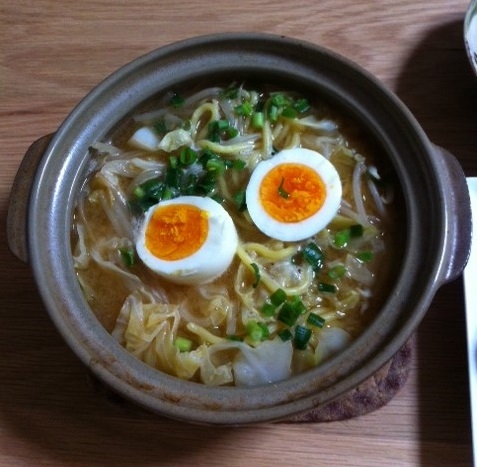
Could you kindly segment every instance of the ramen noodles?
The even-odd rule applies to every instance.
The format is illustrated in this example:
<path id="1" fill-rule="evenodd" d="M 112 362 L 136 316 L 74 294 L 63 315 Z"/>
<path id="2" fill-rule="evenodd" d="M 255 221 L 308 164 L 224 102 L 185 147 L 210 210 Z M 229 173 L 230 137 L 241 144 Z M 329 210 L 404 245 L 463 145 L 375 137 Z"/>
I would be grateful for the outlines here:
<path id="1" fill-rule="evenodd" d="M 396 205 L 396 187 L 392 184 L 379 149 L 369 142 L 364 130 L 326 103 L 291 92 L 244 84 L 202 89 L 187 96 L 174 91 L 160 96 L 117 128 L 109 139 L 91 146 L 91 166 L 74 212 L 72 243 L 75 271 L 84 294 L 95 315 L 118 342 L 143 362 L 170 375 L 208 385 L 252 386 L 280 381 L 314 367 L 343 350 L 374 320 L 396 269 L 400 219 Z"/>

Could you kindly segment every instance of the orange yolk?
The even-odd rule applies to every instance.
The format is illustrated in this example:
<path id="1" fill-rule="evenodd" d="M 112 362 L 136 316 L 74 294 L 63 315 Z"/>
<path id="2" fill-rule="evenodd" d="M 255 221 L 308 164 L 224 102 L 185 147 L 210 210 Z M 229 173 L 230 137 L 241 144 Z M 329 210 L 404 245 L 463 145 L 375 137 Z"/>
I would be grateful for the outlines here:
<path id="1" fill-rule="evenodd" d="M 161 206 L 156 209 L 152 215 L 148 223 L 145 234 L 145 243 L 148 250 L 155 256 L 160 259 L 170 261 L 178 260 L 186 258 L 198 251 L 205 241 L 208 235 L 208 213 L 194 206 L 183 204 L 170 204 L 172 205 Z"/>
<path id="2" fill-rule="evenodd" d="M 260 201 L 264 209 L 270 216 L 278 221 L 286 223 L 294 223 L 307 219 L 316 213 L 322 206 L 326 198 L 326 188 L 324 182 L 317 172 L 303 164 L 295 163 L 284 163 L 275 167 L 266 174 L 262 181 L 259 192 Z"/>

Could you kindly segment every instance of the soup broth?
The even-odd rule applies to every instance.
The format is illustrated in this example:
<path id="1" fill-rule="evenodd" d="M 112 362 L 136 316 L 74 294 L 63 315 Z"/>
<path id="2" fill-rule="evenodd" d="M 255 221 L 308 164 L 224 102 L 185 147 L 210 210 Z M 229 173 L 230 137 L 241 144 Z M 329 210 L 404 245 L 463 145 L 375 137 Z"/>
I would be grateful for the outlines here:
<path id="1" fill-rule="evenodd" d="M 73 217 L 72 248 L 77 276 L 89 305 L 101 323 L 126 349 L 150 366 L 180 378 L 211 385 L 257 385 L 279 381 L 317 366 L 348 346 L 373 321 L 388 292 L 400 259 L 402 215 L 397 200 L 398 191 L 384 154 L 360 125 L 324 100 L 266 86 L 243 84 L 201 89 L 195 93 L 171 92 L 158 97 L 118 127 L 109 140 L 91 146 L 91 170 L 81 191 Z M 221 205 L 233 221 L 238 240 L 231 263 L 222 274 L 212 280 L 187 285 L 147 267 L 136 248 L 145 213 L 168 200 L 208 197 Z M 288 241 L 263 233 L 252 219 L 247 187 L 256 167 L 288 150 L 310 149 L 330 162 L 340 177 L 339 207 L 325 227 L 307 237 Z M 216 260 L 233 240 L 221 237 L 216 247 L 219 252 L 193 267 L 200 270 Z M 287 182 L 283 177 L 278 194 L 285 199 L 294 194 L 283 189 Z M 290 222 L 283 229 L 293 235 L 299 227 Z"/>

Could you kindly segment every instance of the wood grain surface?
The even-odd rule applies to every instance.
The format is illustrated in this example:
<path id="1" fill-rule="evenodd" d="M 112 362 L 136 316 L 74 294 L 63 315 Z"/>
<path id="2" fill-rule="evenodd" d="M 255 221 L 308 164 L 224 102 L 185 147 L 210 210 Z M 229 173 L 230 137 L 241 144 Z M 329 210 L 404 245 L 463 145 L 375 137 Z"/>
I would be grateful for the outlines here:
<path id="1" fill-rule="evenodd" d="M 410 108 L 433 142 L 455 154 L 468 176 L 477 176 L 477 79 L 472 75 L 463 44 L 463 17 L 469 2 L 462 0 L 335 0 L 307 1 L 237 0 L 172 2 L 143 0 L 90 1 L 3 0 L 0 6 L 0 204 L 2 225 L 0 240 L 0 466 L 133 465 L 275 466 L 280 465 L 321 466 L 470 466 L 472 462 L 464 304 L 461 278 L 441 288 L 416 334 L 412 368 L 407 384 L 385 407 L 364 416 L 341 422 L 302 424 L 268 424 L 239 428 L 198 427 L 145 414 L 110 397 L 94 384 L 84 368 L 56 332 L 38 296 L 28 265 L 19 261 L 8 249 L 5 228 L 10 189 L 20 162 L 31 142 L 54 131 L 81 98 L 110 73 L 138 56 L 168 43 L 202 34 L 231 31 L 262 31 L 295 37 L 326 46 L 358 63 L 383 81 Z"/>

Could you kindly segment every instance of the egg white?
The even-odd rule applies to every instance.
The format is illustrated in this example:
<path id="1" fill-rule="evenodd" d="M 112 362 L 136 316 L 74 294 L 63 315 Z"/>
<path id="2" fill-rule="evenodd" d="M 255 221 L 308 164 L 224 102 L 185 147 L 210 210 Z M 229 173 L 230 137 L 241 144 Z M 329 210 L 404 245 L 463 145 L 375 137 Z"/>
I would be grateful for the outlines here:
<path id="1" fill-rule="evenodd" d="M 139 257 L 146 266 L 159 275 L 173 282 L 181 284 L 200 284 L 210 282 L 225 272 L 233 260 L 238 243 L 238 236 L 233 221 L 225 209 L 218 203 L 210 198 L 193 196 L 183 196 L 162 202 L 151 207 L 146 213 L 140 227 L 136 242 L 136 249 Z M 157 258 L 147 248 L 145 240 L 145 233 L 150 219 L 156 209 L 160 206 L 170 205 L 173 204 L 186 204 L 196 207 L 208 213 L 208 234 L 206 240 L 196 252 L 186 258 L 170 261 Z"/>
<path id="2" fill-rule="evenodd" d="M 246 201 L 248 211 L 256 227 L 269 237 L 283 241 L 299 241 L 311 237 L 326 227 L 336 214 L 340 205 L 342 194 L 342 188 L 339 175 L 334 166 L 322 155 L 318 152 L 303 148 L 285 149 L 266 161 L 260 162 L 253 171 L 246 190 Z M 266 174 L 277 166 L 285 163 L 296 163 L 305 165 L 316 172 L 324 182 L 326 189 L 326 198 L 320 209 L 313 215 L 303 220 L 296 222 L 282 222 L 269 215 L 262 204 L 260 197 L 260 187 Z"/>

